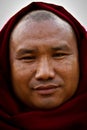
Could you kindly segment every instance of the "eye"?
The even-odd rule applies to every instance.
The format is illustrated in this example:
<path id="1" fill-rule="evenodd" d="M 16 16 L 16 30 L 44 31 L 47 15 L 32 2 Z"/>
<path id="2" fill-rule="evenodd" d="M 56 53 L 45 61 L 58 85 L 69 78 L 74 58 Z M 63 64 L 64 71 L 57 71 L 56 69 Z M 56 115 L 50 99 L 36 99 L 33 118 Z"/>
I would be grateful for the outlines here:
<path id="1" fill-rule="evenodd" d="M 35 56 L 25 56 L 20 59 L 29 60 L 35 59 Z"/>
<path id="2" fill-rule="evenodd" d="M 18 60 L 28 61 L 31 62 L 29 61 L 34 61 L 36 58 L 36 56 L 23 56 L 17 59 L 20 59 Z"/>
<path id="3" fill-rule="evenodd" d="M 67 55 L 68 54 L 64 53 L 58 52 L 60 53 L 54 53 L 53 56 L 55 58 L 59 58 L 63 57 Z"/>

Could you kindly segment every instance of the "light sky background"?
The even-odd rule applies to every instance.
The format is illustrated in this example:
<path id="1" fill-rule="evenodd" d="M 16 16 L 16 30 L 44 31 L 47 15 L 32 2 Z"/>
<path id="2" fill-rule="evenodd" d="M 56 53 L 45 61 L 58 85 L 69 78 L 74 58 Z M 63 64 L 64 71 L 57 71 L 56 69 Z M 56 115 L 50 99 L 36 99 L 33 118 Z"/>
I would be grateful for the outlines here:
<path id="1" fill-rule="evenodd" d="M 87 30 L 87 0 L 0 0 L 0 30 L 4 25 L 7 21 L 8 21 L 11 16 L 12 16 L 22 8 L 26 6 L 30 3 L 34 1 L 40 1 L 50 3 L 57 4 L 62 6 L 70 12 Z"/>

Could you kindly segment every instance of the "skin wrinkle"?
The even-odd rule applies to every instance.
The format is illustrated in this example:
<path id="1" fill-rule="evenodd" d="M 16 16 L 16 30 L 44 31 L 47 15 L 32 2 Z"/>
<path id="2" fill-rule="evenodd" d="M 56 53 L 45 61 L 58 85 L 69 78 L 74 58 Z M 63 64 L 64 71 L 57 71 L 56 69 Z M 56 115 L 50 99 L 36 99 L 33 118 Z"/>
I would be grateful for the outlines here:
<path id="1" fill-rule="evenodd" d="M 79 65 L 78 58 L 77 41 L 74 32 L 69 24 L 58 17 L 51 13 L 52 17 L 55 17 L 55 19 L 50 18 L 52 19 L 41 20 L 38 22 L 29 18 L 29 19 L 25 20 L 26 15 L 21 21 L 20 19 L 20 21 L 14 29 L 11 35 L 10 42 L 10 57 L 11 71 L 13 87 L 15 93 L 20 100 L 28 106 L 31 107 L 41 109 L 51 109 L 59 106 L 65 102 L 73 96 L 77 89 L 79 78 Z M 58 86 L 58 88 L 53 90 L 47 94 L 47 91 L 40 91 L 34 90 L 34 88 L 52 86 L 53 88 L 54 84 Z M 33 13 L 37 16 L 35 12 L 31 12 Z M 41 14 L 44 11 L 40 11 Z M 47 12 L 46 10 L 45 13 Z"/>

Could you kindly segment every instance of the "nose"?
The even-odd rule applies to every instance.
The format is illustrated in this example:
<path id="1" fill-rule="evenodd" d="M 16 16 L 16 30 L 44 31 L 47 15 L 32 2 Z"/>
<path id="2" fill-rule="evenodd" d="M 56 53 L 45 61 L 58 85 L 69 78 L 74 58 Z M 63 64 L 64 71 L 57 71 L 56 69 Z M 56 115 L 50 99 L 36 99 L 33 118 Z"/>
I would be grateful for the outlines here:
<path id="1" fill-rule="evenodd" d="M 39 80 L 42 79 L 42 80 L 53 79 L 55 77 L 55 73 L 53 68 L 48 59 L 46 58 L 43 59 L 42 58 L 37 67 L 35 78 Z"/>

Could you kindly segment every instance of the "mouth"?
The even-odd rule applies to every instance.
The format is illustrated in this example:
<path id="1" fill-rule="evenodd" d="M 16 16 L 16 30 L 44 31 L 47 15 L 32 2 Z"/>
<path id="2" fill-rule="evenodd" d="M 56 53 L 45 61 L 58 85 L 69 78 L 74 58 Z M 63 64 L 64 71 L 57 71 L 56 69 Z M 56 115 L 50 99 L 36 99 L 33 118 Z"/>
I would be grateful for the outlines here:
<path id="1" fill-rule="evenodd" d="M 37 85 L 34 89 L 38 94 L 43 95 L 49 95 L 55 93 L 59 87 L 60 86 L 54 85 L 39 85 L 38 87 Z"/>

